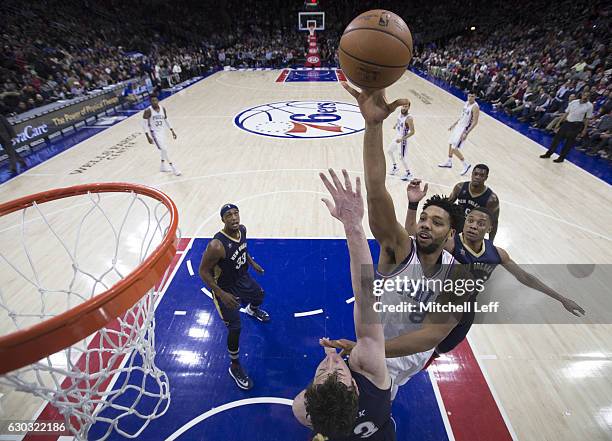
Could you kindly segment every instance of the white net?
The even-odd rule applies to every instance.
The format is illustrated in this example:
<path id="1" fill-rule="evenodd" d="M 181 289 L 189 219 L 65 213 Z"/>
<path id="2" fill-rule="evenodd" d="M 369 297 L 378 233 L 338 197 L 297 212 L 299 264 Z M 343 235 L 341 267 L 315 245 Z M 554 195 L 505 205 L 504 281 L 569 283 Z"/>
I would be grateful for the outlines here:
<path id="1" fill-rule="evenodd" d="M 29 207 L 0 218 L 0 275 L 0 337 L 24 329 L 62 313 L 105 292 L 141 265 L 163 240 L 171 223 L 171 213 L 165 204 L 154 198 L 133 192 L 89 193 Z M 78 439 L 105 439 L 114 431 L 126 437 L 135 438 L 145 429 L 151 420 L 165 414 L 170 402 L 168 377 L 155 363 L 155 305 L 170 273 L 167 269 L 159 282 L 119 317 L 108 317 L 109 322 L 105 327 L 70 346 L 29 365 L 0 376 L 0 392 L 5 395 L 3 400 L 4 418 L 24 415 L 29 405 L 26 392 L 49 402 L 63 418 L 71 434 Z"/>

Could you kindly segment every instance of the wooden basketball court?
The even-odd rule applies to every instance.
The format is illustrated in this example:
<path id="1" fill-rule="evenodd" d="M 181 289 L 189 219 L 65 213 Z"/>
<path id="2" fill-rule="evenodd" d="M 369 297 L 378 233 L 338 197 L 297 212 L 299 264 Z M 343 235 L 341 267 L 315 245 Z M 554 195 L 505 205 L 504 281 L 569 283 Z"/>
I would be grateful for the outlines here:
<path id="1" fill-rule="evenodd" d="M 130 182 L 154 186 L 169 195 L 178 205 L 182 237 L 211 237 L 220 228 L 218 209 L 230 201 L 240 206 L 241 220 L 248 228 L 250 238 L 343 238 L 341 225 L 331 219 L 320 199 L 326 194 L 317 173 L 328 168 L 349 170 L 352 177 L 362 174 L 362 133 L 327 138 L 291 139 L 263 136 L 238 128 L 233 119 L 243 110 L 267 104 L 296 100 L 318 100 L 354 103 L 337 82 L 277 83 L 278 71 L 227 71 L 213 75 L 162 101 L 179 139 L 172 141 L 169 135 L 170 156 L 184 174 L 179 177 L 159 172 L 159 155 L 141 132 L 142 111 L 0 186 L 0 200 L 4 201 L 57 187 L 104 181 Z M 469 336 L 470 345 L 515 440 L 608 440 L 612 435 L 612 325 L 585 325 L 577 318 L 569 325 L 474 325 Z M 491 169 L 487 183 L 499 196 L 501 209 L 496 244 L 506 249 L 518 264 L 612 263 L 612 195 L 609 185 L 570 163 L 556 164 L 538 159 L 543 147 L 482 112 L 479 124 L 462 150 L 470 163 L 486 163 Z M 464 180 L 457 162 L 452 170 L 436 167 L 447 155 L 448 126 L 460 116 L 461 100 L 408 71 L 387 93 L 388 99 L 410 97 L 416 133 L 409 141 L 409 157 L 413 174 L 429 182 L 429 194 L 448 194 L 456 183 Z M 24 419 L 35 414 L 43 402 L 24 393 L 0 389 L 4 414 L 0 419 Z M 400 222 L 406 211 L 405 182 L 390 176 L 387 181 Z M 53 267 L 57 248 L 47 241 L 35 244 L 43 266 Z M 131 145 L 114 158 L 95 161 L 97 154 L 128 139 Z M 385 144 L 392 138 L 395 115 L 385 122 Z M 566 293 L 588 309 L 587 293 Z M 545 282 L 563 293 L 564 286 L 551 279 Z M 266 267 L 267 274 L 278 270 Z M 68 208 L 61 216 L 71 216 Z"/>

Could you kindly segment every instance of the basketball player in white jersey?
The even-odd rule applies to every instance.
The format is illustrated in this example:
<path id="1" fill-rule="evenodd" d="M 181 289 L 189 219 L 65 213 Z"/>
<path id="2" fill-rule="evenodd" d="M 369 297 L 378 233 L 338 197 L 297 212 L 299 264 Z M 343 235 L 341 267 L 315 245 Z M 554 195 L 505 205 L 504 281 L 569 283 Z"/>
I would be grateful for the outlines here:
<path id="1" fill-rule="evenodd" d="M 479 117 L 479 107 L 475 100 L 475 94 L 470 93 L 467 100 L 464 104 L 461 116 L 454 124 L 450 126 L 448 130 L 452 132 L 449 140 L 448 159 L 445 163 L 440 163 L 438 167 L 448 168 L 452 168 L 452 158 L 454 154 L 461 160 L 463 168 L 460 175 L 464 175 L 471 169 L 471 164 L 466 162 L 463 155 L 460 150 L 471 131 L 475 128 L 478 123 Z"/>
<path id="2" fill-rule="evenodd" d="M 401 111 L 394 126 L 396 133 L 395 137 L 387 149 L 387 153 L 391 159 L 392 165 L 391 175 L 394 175 L 398 173 L 399 169 L 397 165 L 397 155 L 399 157 L 405 172 L 405 174 L 401 179 L 405 181 L 410 181 L 412 176 L 408 166 L 407 156 L 408 144 L 408 138 L 414 135 L 415 132 L 413 118 L 409 113 L 410 103 L 409 101 L 408 104 L 401 107 Z"/>
<path id="3" fill-rule="evenodd" d="M 158 97 L 151 96 L 151 106 L 145 110 L 142 125 L 149 144 L 154 144 L 159 150 L 161 157 L 161 161 L 160 172 L 168 172 L 172 171 L 176 176 L 180 176 L 181 172 L 176 168 L 168 156 L 168 147 L 166 141 L 165 128 L 168 128 L 172 134 L 173 139 L 178 138 L 170 124 L 167 115 L 166 109 L 160 106 Z"/>
<path id="4" fill-rule="evenodd" d="M 397 100 L 391 104 L 386 103 L 384 90 L 364 91 L 360 93 L 344 82 L 343 87 L 356 98 L 365 121 L 364 148 L 364 164 L 368 214 L 371 230 L 380 247 L 378 270 L 386 278 L 405 278 L 413 281 L 427 279 L 444 281 L 448 276 L 454 260 L 451 254 L 442 249 L 449 238 L 453 238 L 462 215 L 460 209 L 443 197 L 435 196 L 427 201 L 419 221 L 415 237 L 411 237 L 403 226 L 397 220 L 392 198 L 385 186 L 386 164 L 383 148 L 382 123 L 392 111 L 401 105 L 407 104 L 407 100 Z M 383 314 L 387 366 L 394 383 L 392 393 L 394 399 L 398 386 L 405 383 L 425 366 L 437 344 L 447 336 L 459 321 L 461 317 L 454 313 L 413 313 L 408 311 L 404 313 Z M 439 304 L 460 303 L 460 298 L 451 292 L 441 292 L 413 285 L 414 290 L 385 290 L 381 298 L 383 305 L 394 305 L 404 302 L 430 303 L 435 301 Z M 345 340 L 331 340 L 329 345 L 346 350 L 351 348 L 352 342 Z M 411 191 L 420 192 L 426 191 L 413 187 Z"/>

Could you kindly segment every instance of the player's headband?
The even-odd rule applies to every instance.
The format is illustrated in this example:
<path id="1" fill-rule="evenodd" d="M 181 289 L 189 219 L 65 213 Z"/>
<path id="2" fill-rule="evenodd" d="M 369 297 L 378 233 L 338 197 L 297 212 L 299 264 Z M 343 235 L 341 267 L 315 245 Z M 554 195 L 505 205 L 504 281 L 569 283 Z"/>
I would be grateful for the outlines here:
<path id="1" fill-rule="evenodd" d="M 227 211 L 228 211 L 232 209 L 237 209 L 238 211 L 238 207 L 236 205 L 229 203 L 224 205 L 223 205 L 220 211 L 220 215 L 222 219 L 224 215 Z"/>

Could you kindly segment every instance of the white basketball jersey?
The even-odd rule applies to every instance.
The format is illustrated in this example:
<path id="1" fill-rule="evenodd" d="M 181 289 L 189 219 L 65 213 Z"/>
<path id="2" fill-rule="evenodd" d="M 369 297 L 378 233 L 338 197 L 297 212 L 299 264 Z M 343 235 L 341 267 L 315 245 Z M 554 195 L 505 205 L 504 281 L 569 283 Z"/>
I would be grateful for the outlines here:
<path id="1" fill-rule="evenodd" d="M 398 136 L 401 137 L 405 136 L 408 132 L 408 128 L 406 125 L 406 120 L 410 117 L 411 117 L 409 113 L 405 115 L 404 115 L 400 112 L 398 116 L 396 127 L 397 133 Z"/>
<path id="2" fill-rule="evenodd" d="M 382 312 L 382 319 L 385 338 L 388 339 L 420 329 L 427 312 L 420 312 L 420 304 L 428 304 L 434 302 L 443 291 L 442 287 L 449 274 L 455 259 L 446 249 L 442 251 L 441 261 L 442 265 L 437 273 L 429 277 L 425 277 L 417 252 L 416 240 L 411 236 L 412 246 L 412 252 L 392 274 L 382 276 L 385 279 L 409 281 L 407 285 L 398 290 L 385 290 L 380 299 L 383 305 L 403 305 L 406 310 L 399 312 Z M 414 304 L 415 311 L 408 310 L 408 304 Z"/>
<path id="3" fill-rule="evenodd" d="M 149 111 L 151 112 L 151 116 L 148 123 L 149 125 L 149 129 L 157 134 L 163 133 L 164 126 L 165 114 L 163 107 L 159 105 L 159 111 L 155 111 L 154 107 L 149 107 Z"/>
<path id="4" fill-rule="evenodd" d="M 469 104 L 469 102 L 465 102 L 458 125 L 462 127 L 467 128 L 471 124 L 472 118 L 472 112 L 473 108 L 476 104 L 476 102 L 472 103 L 474 104 Z"/>

